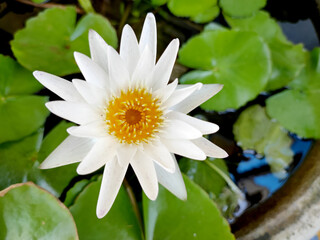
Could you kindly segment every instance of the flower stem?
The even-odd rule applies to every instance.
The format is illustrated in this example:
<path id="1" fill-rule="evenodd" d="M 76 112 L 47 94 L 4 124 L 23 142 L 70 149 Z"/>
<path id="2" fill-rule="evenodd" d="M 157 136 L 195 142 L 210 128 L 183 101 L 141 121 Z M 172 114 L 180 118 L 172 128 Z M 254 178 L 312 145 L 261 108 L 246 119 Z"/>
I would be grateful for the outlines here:
<path id="1" fill-rule="evenodd" d="M 244 198 L 244 195 L 234 182 L 230 179 L 231 178 L 220 169 L 208 160 L 203 161 L 210 167 L 214 170 L 224 179 L 231 189 L 233 191 L 238 195 L 239 195 L 240 198 Z"/>

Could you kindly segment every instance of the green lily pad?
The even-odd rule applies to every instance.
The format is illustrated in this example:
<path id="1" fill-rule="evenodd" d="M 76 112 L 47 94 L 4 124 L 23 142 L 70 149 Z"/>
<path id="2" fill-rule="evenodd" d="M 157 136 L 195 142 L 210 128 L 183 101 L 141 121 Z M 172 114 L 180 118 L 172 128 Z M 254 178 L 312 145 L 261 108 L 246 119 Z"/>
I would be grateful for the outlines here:
<path id="1" fill-rule="evenodd" d="M 242 147 L 245 150 L 255 150 L 257 153 L 265 156 L 266 160 L 270 166 L 272 172 L 277 174 L 280 178 L 286 176 L 285 169 L 293 160 L 294 153 L 291 149 L 292 139 L 288 136 L 288 132 L 282 128 L 280 124 L 272 120 L 268 117 L 264 108 L 258 105 L 254 105 L 243 111 L 234 125 L 233 132 L 238 145 Z"/>
<path id="2" fill-rule="evenodd" d="M 240 19 L 226 16 L 225 17 L 229 25 L 234 29 L 245 31 L 251 31 L 255 32 L 265 39 L 271 51 L 272 67 L 272 73 L 265 90 L 274 90 L 285 86 L 297 76 L 305 64 L 304 51 L 302 44 L 295 45 L 288 41 L 284 35 L 280 27 L 274 19 L 272 19 L 268 13 L 263 11 L 259 11 L 252 17 Z"/>
<path id="3" fill-rule="evenodd" d="M 5 239 L 78 239 L 77 230 L 71 214 L 65 206 L 60 201 L 50 194 L 32 183 L 29 183 L 13 185 L 6 189 L 0 192 L 0 238 Z"/>
<path id="4" fill-rule="evenodd" d="M 270 116 L 275 119 L 284 127 L 290 131 L 297 134 L 301 137 L 308 138 L 320 138 L 320 110 L 319 106 L 320 96 L 320 70 L 319 66 L 320 52 L 320 48 L 315 48 L 312 52 L 306 53 L 307 59 L 307 64 L 298 77 L 289 85 L 290 89 L 277 94 L 271 97 L 267 101 L 267 111 Z"/>
<path id="5" fill-rule="evenodd" d="M 206 192 L 188 178 L 184 176 L 184 181 L 186 185 L 189 200 L 181 201 L 160 185 L 159 194 L 156 200 L 154 201 L 149 200 L 144 194 L 143 198 L 143 207 L 145 227 L 146 236 L 146 240 L 171 239 L 213 239 L 222 239 L 224 240 L 235 239 L 226 220 L 222 217 L 217 207 L 209 197 Z"/>
<path id="6" fill-rule="evenodd" d="M 217 0 L 200 0 L 196 1 L 190 0 L 169 0 L 168 5 L 169 10 L 175 15 L 181 17 L 194 17 L 204 12 L 209 8 L 213 6 L 217 5 Z"/>
<path id="7" fill-rule="evenodd" d="M 101 183 L 101 177 L 98 181 L 90 183 L 79 195 L 74 203 L 70 208 L 70 210 L 75 220 L 79 233 L 80 239 L 89 239 L 91 240 L 108 238 L 109 239 L 125 240 L 134 239 L 142 239 L 142 233 L 139 224 L 128 195 L 123 187 L 121 187 L 116 199 L 111 209 L 105 217 L 99 220 L 96 215 L 96 206 Z"/>
<path id="8" fill-rule="evenodd" d="M 0 145 L 0 157 L 1 155 L 0 168 L 0 189 L 4 189 L 12 184 L 27 181 L 32 181 L 51 192 L 53 194 L 58 197 L 69 183 L 73 177 L 77 175 L 75 165 L 72 165 L 46 170 L 37 169 L 40 164 L 39 157 L 45 158 L 51 149 L 54 149 L 67 135 L 66 128 L 72 125 L 70 123 L 62 122 L 51 132 L 47 136 L 44 140 L 42 146 L 41 146 L 43 135 L 43 130 L 41 129 L 35 133 L 19 141 L 6 143 Z"/>
<path id="9" fill-rule="evenodd" d="M 89 56 L 88 31 L 90 27 L 95 30 L 112 46 L 117 48 L 117 36 L 115 31 L 106 18 L 96 14 L 90 13 L 81 18 L 76 26 L 76 10 L 71 6 L 66 8 L 51 8 L 42 12 L 37 16 L 28 20 L 25 28 L 20 30 L 15 33 L 13 41 L 11 42 L 12 50 L 19 63 L 31 71 L 38 70 L 49 72 L 56 75 L 65 75 L 80 72 L 74 60 L 73 51 L 79 51 Z"/>
<path id="10" fill-rule="evenodd" d="M 267 0 L 220 0 L 220 5 L 224 12 L 225 13 L 230 16 L 235 17 L 245 17 L 249 16 L 253 14 L 257 11 L 265 6 L 267 2 Z"/>
<path id="11" fill-rule="evenodd" d="M 5 98 L 6 96 L 19 95 L 31 94 L 37 92 L 42 89 L 42 85 L 34 78 L 31 72 L 25 69 L 21 66 L 15 61 L 11 58 L 0 54 L 0 98 Z"/>
<path id="12" fill-rule="evenodd" d="M 167 0 L 151 0 L 151 4 L 154 6 L 160 6 L 165 4 L 169 1 Z"/>
<path id="13" fill-rule="evenodd" d="M 220 8 L 216 5 L 214 5 L 203 11 L 192 17 L 191 16 L 191 20 L 197 23 L 206 23 L 214 20 L 220 13 Z"/>
<path id="14" fill-rule="evenodd" d="M 203 33 L 192 38 L 180 49 L 179 56 L 180 63 L 192 68 L 196 68 L 201 70 L 192 71 L 183 76 L 180 80 L 182 83 L 191 84 L 198 82 L 207 83 L 219 83 L 224 85 L 224 89 L 214 97 L 200 106 L 204 109 L 209 110 L 224 111 L 231 108 L 235 109 L 241 107 L 249 101 L 253 99 L 265 88 L 271 69 L 270 53 L 268 47 L 256 33 L 228 30 L 221 30 L 217 31 L 204 31 Z"/>
<path id="15" fill-rule="evenodd" d="M 46 119 L 50 112 L 46 109 L 45 104 L 48 100 L 48 97 L 36 96 L 7 96 L 0 98 L 0 117 L 1 121 L 0 128 L 0 143 L 20 139 L 34 132 L 44 124 Z"/>
<path id="16" fill-rule="evenodd" d="M 207 165 L 204 161 L 196 161 L 185 158 L 182 158 L 179 162 L 179 166 L 182 172 L 183 172 L 192 180 L 204 189 L 209 195 L 211 199 L 217 198 L 222 191 L 226 184 L 225 180 L 213 169 Z M 207 159 L 211 162 L 218 167 L 223 171 L 227 173 L 228 169 L 225 163 L 222 159 Z"/>
<path id="17" fill-rule="evenodd" d="M 79 181 L 67 192 L 66 197 L 64 201 L 64 204 L 68 207 L 69 207 L 74 204 L 74 202 L 77 197 L 91 181 L 87 179 L 83 179 Z"/>

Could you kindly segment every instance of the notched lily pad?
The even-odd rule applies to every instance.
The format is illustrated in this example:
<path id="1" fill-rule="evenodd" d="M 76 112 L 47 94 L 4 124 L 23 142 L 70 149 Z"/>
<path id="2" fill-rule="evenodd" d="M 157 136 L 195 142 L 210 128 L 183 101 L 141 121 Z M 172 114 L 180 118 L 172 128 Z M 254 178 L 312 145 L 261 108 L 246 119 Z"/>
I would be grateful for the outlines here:
<path id="1" fill-rule="evenodd" d="M 223 240 L 235 239 L 226 220 L 222 217 L 220 212 L 215 204 L 209 197 L 206 192 L 188 178 L 184 176 L 184 182 L 185 182 L 188 194 L 188 199 L 185 201 L 180 200 L 160 185 L 159 194 L 156 200 L 154 201 L 149 200 L 144 194 L 143 199 L 143 208 L 146 236 L 146 240 L 171 239 L 212 239 L 213 235 L 215 239 L 225 239 Z"/>
<path id="2" fill-rule="evenodd" d="M 122 186 L 111 209 L 105 217 L 99 220 L 96 215 L 96 206 L 101 183 L 101 177 L 98 181 L 92 182 L 86 186 L 76 199 L 74 203 L 70 208 L 70 210 L 74 217 L 79 233 L 80 239 L 86 239 L 97 240 L 106 238 L 111 239 L 128 240 L 135 239 L 133 240 L 141 239 L 141 230 L 128 195 Z"/>
<path id="3" fill-rule="evenodd" d="M 226 16 L 225 17 L 229 25 L 234 29 L 245 31 L 253 31 L 260 35 L 267 43 L 271 51 L 272 67 L 272 73 L 266 87 L 268 91 L 277 89 L 285 86 L 297 76 L 305 64 L 304 51 L 302 43 L 295 45 L 287 40 L 280 27 L 275 20 L 270 17 L 269 13 L 262 11 L 258 11 L 255 15 L 248 18 L 234 18 Z"/>
<path id="4" fill-rule="evenodd" d="M 44 190 L 29 182 L 29 183 L 13 185 L 6 189 L 0 192 L 0 239 L 73 239 L 78 239 L 77 230 L 71 214 L 67 208 L 57 199 L 55 197 Z"/>
<path id="5" fill-rule="evenodd" d="M 88 31 L 91 28 L 95 30 L 113 47 L 117 47 L 117 36 L 115 31 L 107 19 L 99 15 L 91 13 L 81 18 L 76 26 L 76 10 L 72 7 L 65 8 L 54 8 L 48 9 L 42 12 L 37 16 L 28 20 L 25 28 L 20 30 L 15 33 L 14 38 L 11 44 L 13 52 L 19 63 L 31 71 L 38 70 L 49 72 L 56 75 L 65 75 L 80 72 L 74 60 L 73 51 L 79 51 L 89 56 Z"/>
<path id="6" fill-rule="evenodd" d="M 265 6 L 267 2 L 267 0 L 220 0 L 220 5 L 224 12 L 228 15 L 234 17 L 247 17 L 253 14 L 257 11 Z"/>
<path id="7" fill-rule="evenodd" d="M 271 69 L 270 53 L 268 47 L 264 42 L 256 33 L 250 32 L 228 30 L 210 31 L 208 30 L 192 38 L 180 49 L 179 56 L 179 61 L 186 66 L 199 69 L 188 73 L 179 80 L 183 83 L 190 84 L 201 82 L 206 84 L 213 83 L 219 83 L 224 85 L 223 90 L 205 103 L 200 106 L 204 109 L 209 110 L 224 111 L 228 109 L 236 109 L 253 99 L 265 88 Z"/>
<path id="8" fill-rule="evenodd" d="M 292 139 L 288 136 L 288 132 L 282 128 L 280 124 L 272 120 L 268 117 L 264 108 L 258 105 L 255 105 L 248 108 L 242 112 L 234 126 L 233 131 L 236 140 L 239 146 L 240 146 L 245 150 L 254 150 L 259 154 L 265 156 L 266 160 L 271 167 L 271 171 L 281 178 L 286 176 L 285 168 L 292 162 L 294 153 L 291 149 Z"/>
<path id="9" fill-rule="evenodd" d="M 319 66 L 320 52 L 320 48 L 315 48 L 312 52 L 306 53 L 307 61 L 306 67 L 301 72 L 298 77 L 289 84 L 290 89 L 272 96 L 267 101 L 267 111 L 270 116 L 275 119 L 284 127 L 290 131 L 297 134 L 301 137 L 308 138 L 320 138 L 320 110 L 319 106 L 320 98 L 320 70 Z"/>

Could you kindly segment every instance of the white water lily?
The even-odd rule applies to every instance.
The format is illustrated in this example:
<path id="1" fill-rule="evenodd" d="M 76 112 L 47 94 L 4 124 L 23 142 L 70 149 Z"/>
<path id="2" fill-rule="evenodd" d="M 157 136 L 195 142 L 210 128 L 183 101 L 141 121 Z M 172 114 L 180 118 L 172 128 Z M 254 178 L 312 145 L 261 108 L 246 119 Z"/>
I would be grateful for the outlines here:
<path id="1" fill-rule="evenodd" d="M 56 148 L 40 166 L 43 169 L 51 168 L 73 163 L 80 162 L 77 169 L 78 174 L 89 174 L 104 166 L 104 171 L 97 206 L 97 215 L 100 219 L 107 214 L 115 199 L 129 165 L 132 167 L 146 195 L 152 200 L 156 199 L 158 192 L 158 182 L 165 187 L 180 199 L 186 199 L 187 195 L 185 186 L 179 169 L 174 154 L 178 154 L 196 160 L 204 160 L 207 156 L 212 157 L 223 158 L 227 156 L 226 152 L 202 136 L 218 131 L 219 127 L 215 124 L 197 119 L 186 114 L 221 90 L 222 85 L 216 84 L 204 85 L 200 83 L 192 85 L 178 85 L 177 79 L 168 85 L 179 47 L 178 39 L 172 40 L 156 64 L 156 24 L 154 15 L 149 13 L 146 18 L 139 43 L 130 25 L 126 25 L 123 29 L 119 54 L 110 46 L 94 31 L 89 31 L 89 39 L 91 58 L 76 52 L 75 59 L 86 81 L 75 79 L 71 82 L 50 74 L 38 71 L 34 72 L 34 76 L 46 87 L 66 101 L 50 101 L 45 105 L 52 113 L 80 125 L 71 127 L 67 130 L 70 135 Z"/>

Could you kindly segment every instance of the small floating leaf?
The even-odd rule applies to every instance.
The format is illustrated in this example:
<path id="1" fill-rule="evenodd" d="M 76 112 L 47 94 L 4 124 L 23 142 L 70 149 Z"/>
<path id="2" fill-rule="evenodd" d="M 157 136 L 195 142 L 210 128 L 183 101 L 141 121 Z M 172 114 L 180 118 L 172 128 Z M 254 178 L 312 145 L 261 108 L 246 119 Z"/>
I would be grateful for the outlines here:
<path id="1" fill-rule="evenodd" d="M 245 17 L 249 16 L 253 14 L 257 11 L 262 8 L 266 5 L 267 0 L 220 0 L 220 5 L 224 12 L 228 15 L 234 17 Z"/>

